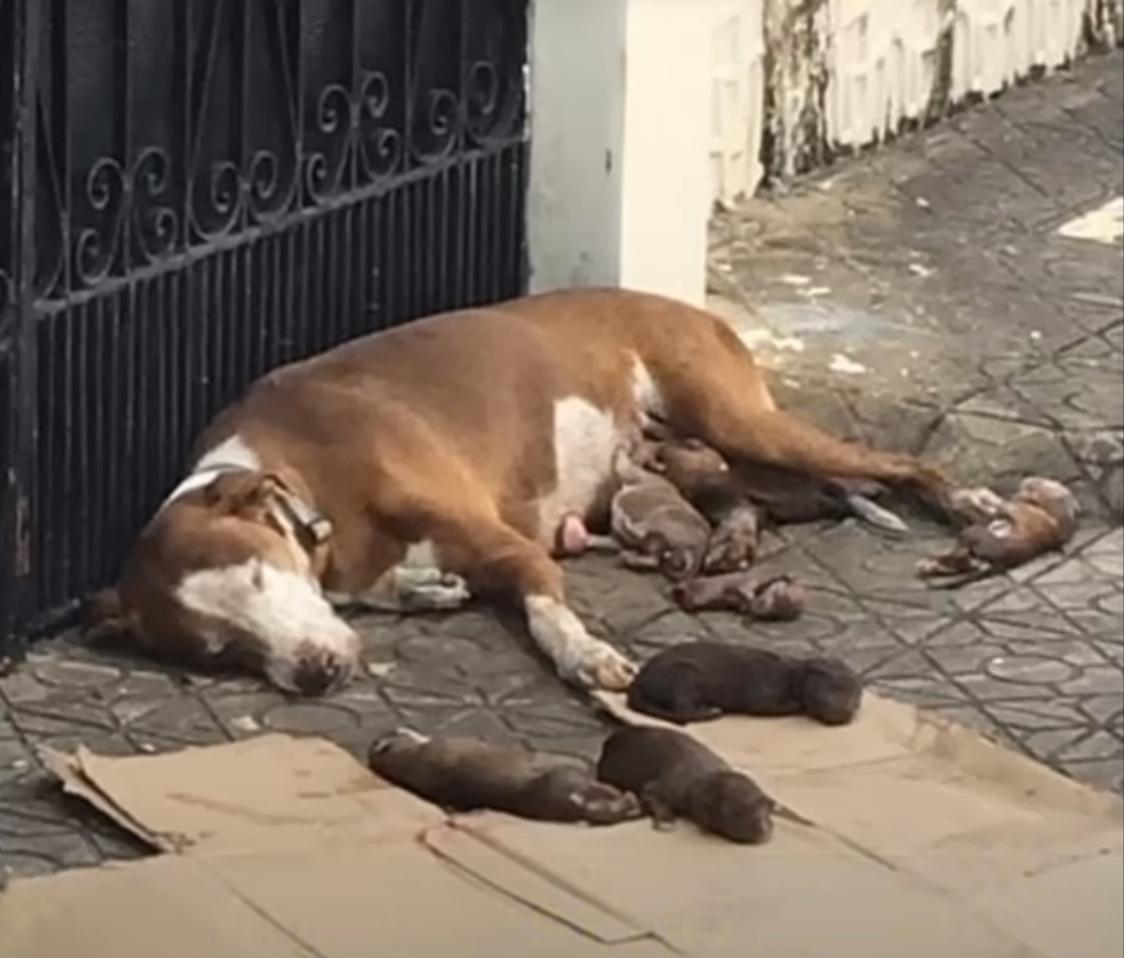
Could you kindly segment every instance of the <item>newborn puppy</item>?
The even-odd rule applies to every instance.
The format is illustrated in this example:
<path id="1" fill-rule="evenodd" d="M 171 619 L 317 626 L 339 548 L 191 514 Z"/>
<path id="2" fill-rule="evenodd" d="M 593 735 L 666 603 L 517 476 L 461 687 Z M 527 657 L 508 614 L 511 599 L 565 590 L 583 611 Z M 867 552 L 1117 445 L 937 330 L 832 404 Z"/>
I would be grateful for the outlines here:
<path id="1" fill-rule="evenodd" d="M 763 516 L 761 508 L 743 494 L 730 472 L 728 463 L 717 451 L 696 439 L 669 439 L 656 443 L 648 443 L 644 466 L 661 474 L 713 524 L 714 530 L 709 538 L 701 566 L 703 573 L 715 574 L 748 568 L 756 557 Z"/>
<path id="2" fill-rule="evenodd" d="M 755 553 L 757 529 L 767 520 L 778 523 L 801 522 L 854 516 L 874 526 L 893 532 L 904 532 L 908 529 L 898 516 L 873 502 L 872 496 L 881 491 L 877 484 L 856 480 L 815 476 L 759 463 L 740 463 L 732 467 L 714 450 L 697 439 L 666 439 L 648 444 L 645 466 L 663 475 L 717 527 L 721 527 L 737 510 L 752 511 L 755 521 L 752 543 Z M 706 571 L 725 571 L 716 566 Z"/>
<path id="3" fill-rule="evenodd" d="M 367 758 L 374 773 L 430 802 L 460 811 L 488 808 L 532 819 L 565 822 L 583 821 L 595 825 L 611 824 L 642 816 L 637 798 L 595 780 L 589 767 L 573 759 L 529 753 L 517 747 L 503 746 L 468 737 L 427 738 L 409 730 L 401 729 L 372 743 Z"/>
<path id="4" fill-rule="evenodd" d="M 798 618 L 805 608 L 807 597 L 805 589 L 788 575 L 781 575 L 756 583 L 747 572 L 738 572 L 723 575 L 696 577 L 675 585 L 671 593 L 680 606 L 687 611 L 733 611 L 763 621 L 790 621 Z"/>
<path id="5" fill-rule="evenodd" d="M 657 568 L 670 579 L 677 580 L 693 574 L 701 564 L 711 530 L 709 524 L 667 479 L 641 468 L 622 448 L 614 458 L 614 473 L 621 486 L 611 499 L 610 509 L 611 541 L 591 536 L 586 540 L 589 548 L 615 548 L 614 542 L 623 546 L 622 561 L 632 568 Z"/>
<path id="6" fill-rule="evenodd" d="M 625 727 L 613 733 L 604 743 L 597 770 L 599 780 L 618 789 L 638 795 L 643 806 L 658 827 L 668 827 L 679 817 L 687 818 L 704 830 L 740 843 L 761 843 L 770 838 L 775 804 L 749 776 L 735 771 L 719 756 L 690 736 L 668 729 Z"/>
<path id="7" fill-rule="evenodd" d="M 853 719 L 861 704 L 862 682 L 846 664 L 835 658 L 813 657 L 808 659 L 785 656 L 768 650 L 731 645 L 713 641 L 685 642 L 661 651 L 642 666 L 627 693 L 627 704 L 632 710 L 679 724 L 709 720 L 730 713 L 764 716 L 803 714 L 829 725 L 846 724 Z"/>
<path id="8" fill-rule="evenodd" d="M 1039 477 L 1028 477 L 1021 482 L 1017 492 L 1008 502 L 1000 499 L 988 490 L 958 490 L 949 498 L 954 510 L 970 521 L 959 533 L 955 547 L 945 554 L 919 562 L 917 572 L 922 577 L 969 575 L 1018 567 L 1051 550 L 1061 549 L 1076 531 L 1079 508 L 1074 496 L 1062 483 Z"/>

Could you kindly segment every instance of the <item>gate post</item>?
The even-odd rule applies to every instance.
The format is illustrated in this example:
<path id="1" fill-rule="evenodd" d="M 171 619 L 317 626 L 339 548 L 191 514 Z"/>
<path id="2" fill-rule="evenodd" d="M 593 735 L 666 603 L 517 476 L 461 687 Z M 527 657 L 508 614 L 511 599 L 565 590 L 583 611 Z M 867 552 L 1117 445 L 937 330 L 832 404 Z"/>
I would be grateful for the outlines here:
<path id="1" fill-rule="evenodd" d="M 536 0 L 532 14 L 531 63 L 531 111 L 532 139 L 528 229 L 532 290 L 579 285 L 618 285 L 666 294 L 701 305 L 705 297 L 707 224 L 711 203 L 710 175 L 712 52 L 715 0 Z"/>
<path id="2" fill-rule="evenodd" d="M 6 374 L 0 382 L 0 414 L 6 418 L 0 426 L 0 437 L 8 437 L 0 446 L 0 574 L 0 657 L 10 651 L 24 621 L 28 604 L 25 591 L 31 580 L 30 513 L 36 443 L 36 363 L 32 305 L 35 267 L 35 187 L 37 79 L 41 8 L 40 0 L 8 0 L 0 5 L 6 32 L 4 95 L 0 102 L 9 108 L 0 122 L 0 139 L 7 218 L 5 239 L 7 276 L 0 286 L 0 336 L 7 336 L 7 351 L 3 364 Z"/>

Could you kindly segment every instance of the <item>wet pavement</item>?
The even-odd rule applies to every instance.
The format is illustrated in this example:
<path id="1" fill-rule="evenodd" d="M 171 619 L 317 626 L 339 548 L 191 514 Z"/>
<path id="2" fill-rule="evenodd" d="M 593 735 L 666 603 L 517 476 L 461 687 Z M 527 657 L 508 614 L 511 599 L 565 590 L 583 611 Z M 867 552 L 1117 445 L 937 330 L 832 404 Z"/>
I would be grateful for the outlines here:
<path id="1" fill-rule="evenodd" d="M 1118 790 L 1124 788 L 1124 533 L 1121 528 L 1124 451 L 1124 288 L 1120 240 L 1071 238 L 1058 230 L 1121 195 L 1124 105 L 1119 53 L 957 114 L 946 123 L 837 165 L 785 193 L 758 198 L 715 218 L 710 271 L 715 303 L 760 350 L 783 401 L 839 432 L 937 457 L 962 478 L 1009 484 L 1026 471 L 1071 481 L 1087 509 L 1081 531 L 1065 553 L 957 591 L 932 591 L 912 577 L 913 562 L 945 544 L 943 531 L 918 518 L 908 539 L 889 539 L 849 522 L 789 527 L 769 539 L 761 571 L 793 571 L 812 587 L 808 613 L 798 622 L 761 626 L 724 614 L 686 615 L 673 607 L 660 580 L 626 571 L 600 556 L 567 564 L 572 599 L 594 632 L 641 657 L 689 637 L 711 637 L 842 656 L 882 692 L 952 716 L 1079 779 Z M 142 853 L 129 838 L 59 794 L 36 761 L 39 746 L 130 755 L 226 741 L 273 730 L 324 735 L 362 756 L 371 738 L 396 725 L 484 736 L 575 755 L 594 755 L 606 725 L 581 696 L 563 687 L 531 649 L 517 620 L 486 608 L 451 614 L 360 618 L 370 672 L 337 696 L 318 701 L 290 699 L 251 679 L 198 677 L 124 655 L 85 649 L 69 634 L 36 645 L 24 666 L 0 681 L 0 869 L 28 875 Z"/>

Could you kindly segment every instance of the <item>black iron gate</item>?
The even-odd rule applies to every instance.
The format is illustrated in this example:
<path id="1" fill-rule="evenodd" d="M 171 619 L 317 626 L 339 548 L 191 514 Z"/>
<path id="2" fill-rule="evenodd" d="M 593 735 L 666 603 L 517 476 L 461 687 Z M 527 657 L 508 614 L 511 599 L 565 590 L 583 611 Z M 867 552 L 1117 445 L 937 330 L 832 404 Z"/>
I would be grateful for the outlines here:
<path id="1" fill-rule="evenodd" d="M 514 296 L 524 288 L 526 0 L 0 0 L 0 574 L 0 639 L 25 634 L 89 589 L 112 579 L 130 537 L 173 482 L 192 438 L 216 410 L 261 371 L 361 333 L 445 308 Z"/>

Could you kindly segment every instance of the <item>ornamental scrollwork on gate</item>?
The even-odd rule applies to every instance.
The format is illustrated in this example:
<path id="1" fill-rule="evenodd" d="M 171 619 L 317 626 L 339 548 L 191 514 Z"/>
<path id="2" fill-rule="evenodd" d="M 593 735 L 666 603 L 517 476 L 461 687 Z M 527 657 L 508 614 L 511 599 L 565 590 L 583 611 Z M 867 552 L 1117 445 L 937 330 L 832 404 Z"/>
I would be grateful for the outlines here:
<path id="1" fill-rule="evenodd" d="M 39 297 L 58 298 L 117 279 L 249 230 L 280 228 L 291 218 L 344 197 L 389 190 L 417 169 L 459 162 L 476 150 L 524 138 L 525 0 L 355 0 L 327 5 L 304 0 L 175 0 L 142 9 L 143 0 L 120 0 L 123 13 L 114 26 L 111 73 L 88 70 L 59 32 L 48 37 L 39 69 L 36 290 Z M 146 18 L 166 18 L 168 55 L 158 55 L 118 37 L 142 11 Z M 50 4 L 48 30 L 65 33 L 69 24 L 51 19 L 65 4 Z"/>

